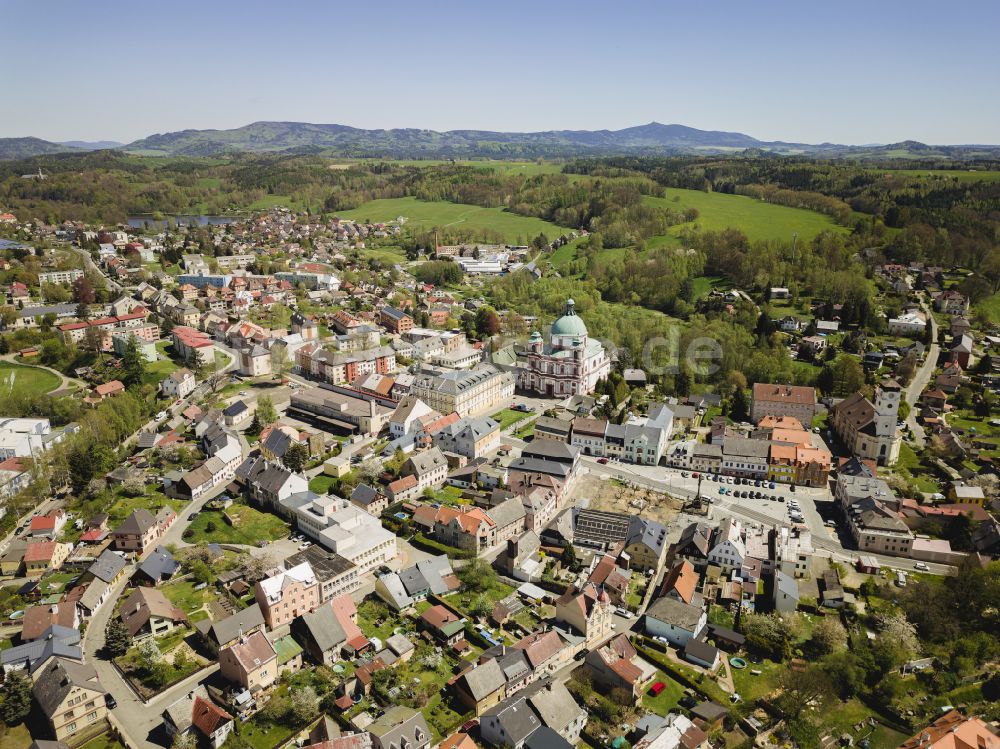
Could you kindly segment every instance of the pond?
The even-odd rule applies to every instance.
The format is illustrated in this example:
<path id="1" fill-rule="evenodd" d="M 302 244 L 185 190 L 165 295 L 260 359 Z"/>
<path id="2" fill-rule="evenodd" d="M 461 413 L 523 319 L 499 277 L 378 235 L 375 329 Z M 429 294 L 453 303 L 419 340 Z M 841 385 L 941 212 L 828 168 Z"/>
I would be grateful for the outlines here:
<path id="1" fill-rule="evenodd" d="M 139 228 L 162 229 L 167 227 L 169 218 L 173 218 L 178 225 L 189 225 L 196 224 L 200 226 L 208 225 L 213 226 L 225 225 L 237 222 L 241 219 L 236 216 L 206 215 L 190 215 L 174 215 L 159 220 L 150 215 L 128 216 L 128 225 L 132 228 Z"/>

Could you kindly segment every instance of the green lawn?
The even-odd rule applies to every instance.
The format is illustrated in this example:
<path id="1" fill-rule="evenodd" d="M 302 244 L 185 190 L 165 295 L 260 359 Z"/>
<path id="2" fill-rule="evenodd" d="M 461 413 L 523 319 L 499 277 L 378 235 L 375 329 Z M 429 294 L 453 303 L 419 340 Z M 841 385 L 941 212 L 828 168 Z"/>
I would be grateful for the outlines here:
<path id="1" fill-rule="evenodd" d="M 376 636 L 384 642 L 386 638 L 392 635 L 395 629 L 403 627 L 406 623 L 401 616 L 394 611 L 385 603 L 373 596 L 364 600 L 357 608 L 358 612 L 357 623 L 366 636 Z"/>
<path id="2" fill-rule="evenodd" d="M 238 736 L 255 749 L 273 749 L 284 744 L 292 735 L 295 731 L 291 726 L 268 723 L 258 717 L 237 724 Z"/>
<path id="3" fill-rule="evenodd" d="M 533 415 L 532 413 L 523 412 L 508 408 L 504 409 L 491 415 L 492 419 L 499 423 L 501 431 L 510 426 L 526 419 Z"/>
<path id="4" fill-rule="evenodd" d="M 35 395 L 47 393 L 59 387 L 61 383 L 61 378 L 51 372 L 40 368 L 17 364 L 12 362 L 2 361 L 0 365 L 0 399 L 10 396 Z"/>
<path id="5" fill-rule="evenodd" d="M 525 244 L 542 232 L 550 238 L 557 237 L 568 230 L 537 218 L 521 216 L 498 208 L 485 208 L 477 206 L 439 201 L 421 201 L 411 197 L 404 198 L 375 200 L 364 204 L 355 209 L 338 213 L 339 217 L 357 220 L 388 221 L 400 216 L 407 217 L 407 227 L 417 230 L 425 230 L 434 227 L 467 229 L 471 231 L 489 231 L 501 233 L 505 242 Z"/>
<path id="6" fill-rule="evenodd" d="M 143 383 L 158 386 L 161 381 L 180 367 L 171 359 L 168 351 L 172 351 L 172 344 L 168 341 L 161 341 L 156 343 L 156 347 L 158 354 L 162 357 L 155 362 L 146 362 L 143 379 Z"/>
<path id="7" fill-rule="evenodd" d="M 317 494 L 327 494 L 332 486 L 337 480 L 335 477 L 320 473 L 309 481 L 309 490 Z"/>
<path id="8" fill-rule="evenodd" d="M 762 202 L 746 196 L 668 188 L 664 198 L 646 197 L 646 203 L 679 212 L 693 207 L 698 210 L 699 216 L 695 222 L 671 227 L 668 236 L 650 239 L 649 246 L 668 246 L 676 243 L 682 230 L 696 226 L 705 230 L 720 230 L 728 228 L 739 228 L 752 241 L 778 239 L 791 241 L 792 234 L 797 233 L 800 239 L 810 239 L 825 230 L 848 231 L 844 228 L 837 226 L 830 217 L 814 211 Z"/>
<path id="9" fill-rule="evenodd" d="M 747 668 L 743 669 L 730 668 L 735 688 L 744 700 L 750 702 L 765 696 L 777 688 L 781 674 L 787 670 L 787 666 L 766 659 L 758 663 L 749 662 Z M 755 670 L 763 673 L 756 675 L 750 672 Z"/>
<path id="10" fill-rule="evenodd" d="M 920 458 L 908 443 L 902 442 L 900 449 L 899 459 L 892 470 L 902 477 L 911 481 L 917 491 L 932 493 L 940 492 L 941 487 L 930 475 L 931 468 L 924 466 Z"/>
<path id="11" fill-rule="evenodd" d="M 828 707 L 819 718 L 823 733 L 836 737 L 844 733 L 850 734 L 855 738 L 854 745 L 858 746 L 862 738 L 868 737 L 870 742 L 870 749 L 894 749 L 906 740 L 907 736 L 880 724 L 869 737 L 871 729 L 867 727 L 863 728 L 856 734 L 853 729 L 854 725 L 875 714 L 871 710 L 857 699 L 851 700 Z"/>
<path id="12" fill-rule="evenodd" d="M 454 506 L 471 504 L 471 502 L 463 497 L 463 490 L 458 487 L 448 485 L 432 492 L 434 501 L 440 502 L 440 503 Z"/>
<path id="13" fill-rule="evenodd" d="M 227 524 L 222 511 L 202 511 L 191 523 L 188 530 L 193 531 L 190 536 L 184 539 L 190 543 L 226 543 L 254 545 L 261 540 L 271 541 L 288 535 L 288 526 L 276 516 L 245 505 L 233 505 L 226 511 L 234 521 L 233 525 Z M 208 530 L 211 523 L 213 530 Z"/>
<path id="14" fill-rule="evenodd" d="M 165 597 L 187 614 L 200 610 L 210 601 L 214 593 L 210 586 L 195 591 L 197 583 L 190 580 L 183 581 L 169 582 L 164 584 L 161 589 Z"/>
<path id="15" fill-rule="evenodd" d="M 25 723 L 19 723 L 13 726 L 0 725 L 0 744 L 5 749 L 28 749 L 32 744 L 32 738 Z M 106 749 L 102 746 L 97 746 L 91 747 L 92 741 L 84 746 L 88 749 Z"/>
<path id="16" fill-rule="evenodd" d="M 655 679 L 648 685 L 641 698 L 643 708 L 661 716 L 665 715 L 677 706 L 684 693 L 684 687 L 662 671 L 657 670 Z M 665 686 L 662 692 L 653 698 L 650 693 L 650 688 L 657 682 L 662 682 Z"/>
<path id="17" fill-rule="evenodd" d="M 176 512 L 187 503 L 180 500 L 169 500 L 157 489 L 147 486 L 146 494 L 135 497 L 120 496 L 106 511 L 109 516 L 109 526 L 114 527 L 138 509 L 145 508 L 155 515 L 158 510 L 165 506 L 171 506 Z"/>

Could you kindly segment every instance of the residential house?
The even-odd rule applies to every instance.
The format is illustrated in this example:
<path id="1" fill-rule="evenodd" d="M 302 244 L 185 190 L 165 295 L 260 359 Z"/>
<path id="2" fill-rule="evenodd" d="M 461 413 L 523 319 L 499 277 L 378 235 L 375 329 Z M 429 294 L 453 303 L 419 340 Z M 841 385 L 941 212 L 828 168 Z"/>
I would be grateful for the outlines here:
<path id="1" fill-rule="evenodd" d="M 147 587 L 138 587 L 124 600 L 119 611 L 119 616 L 133 639 L 138 640 L 150 637 L 158 637 L 171 631 L 177 626 L 186 622 L 187 618 L 183 611 L 168 600 L 160 590 Z"/>
<path id="2" fill-rule="evenodd" d="M 380 517 L 387 508 L 389 503 L 386 495 L 380 491 L 366 484 L 358 484 L 355 488 L 351 495 L 350 500 L 353 504 L 376 517 Z"/>
<path id="3" fill-rule="evenodd" d="M 139 508 L 126 518 L 112 534 L 115 549 L 121 551 L 132 552 L 141 557 L 159 540 L 176 518 L 174 511 L 168 507 L 163 507 L 154 517 L 146 508 Z"/>
<path id="4" fill-rule="evenodd" d="M 412 455 L 403 465 L 400 470 L 401 477 L 412 476 L 417 480 L 418 493 L 428 488 L 436 488 L 441 486 L 447 477 L 448 464 L 446 458 L 438 447 L 433 447 L 428 450 Z"/>
<path id="5" fill-rule="evenodd" d="M 465 619 L 459 617 L 451 611 L 441 605 L 435 605 L 423 612 L 420 617 L 419 623 L 422 628 L 427 631 L 441 644 L 449 647 L 464 639 L 465 625 Z"/>
<path id="6" fill-rule="evenodd" d="M 66 560 L 71 549 L 71 545 L 49 540 L 34 540 L 28 542 L 23 559 L 25 576 L 30 577 L 39 576 L 48 570 L 58 570 Z"/>
<path id="7" fill-rule="evenodd" d="M 756 383 L 753 388 L 750 419 L 755 425 L 766 416 L 790 416 L 798 419 L 801 424 L 811 424 L 816 408 L 815 388 L 810 387 L 762 383 Z"/>
<path id="8" fill-rule="evenodd" d="M 568 591 L 555 601 L 557 623 L 569 626 L 573 630 L 584 637 L 585 647 L 591 648 L 608 637 L 612 633 L 613 607 L 608 593 L 590 583 L 585 583 L 580 591 Z"/>
<path id="9" fill-rule="evenodd" d="M 707 614 L 699 598 L 696 603 L 688 603 L 670 596 L 665 596 L 655 600 L 647 609 L 645 619 L 646 633 L 654 637 L 663 637 L 671 644 L 678 648 L 682 647 L 691 639 L 701 634 L 707 621 Z"/>
<path id="10" fill-rule="evenodd" d="M 193 373 L 189 370 L 185 368 L 180 368 L 169 375 L 161 381 L 160 386 L 161 393 L 166 397 L 173 400 L 185 398 L 196 388 L 196 379 Z"/>
<path id="11" fill-rule="evenodd" d="M 506 695 L 507 680 L 498 659 L 491 658 L 482 661 L 477 665 L 463 672 L 454 682 L 454 689 L 460 701 L 469 708 L 473 710 L 476 716 L 480 716 L 487 710 L 499 703 Z"/>
<path id="12" fill-rule="evenodd" d="M 369 643 L 356 623 L 357 610 L 350 596 L 343 595 L 321 606 L 314 611 L 301 615 L 291 622 L 291 632 L 314 661 L 321 664 L 332 665 L 344 657 L 354 657 L 365 650 Z"/>
<path id="13" fill-rule="evenodd" d="M 401 610 L 427 598 L 431 594 L 440 596 L 459 590 L 460 583 L 453 571 L 449 560 L 446 554 L 422 560 L 411 566 L 400 570 L 379 575 L 376 580 L 375 593 L 397 610 Z"/>
<path id="14" fill-rule="evenodd" d="M 162 546 L 158 546 L 142 563 L 133 575 L 132 580 L 133 584 L 155 586 L 171 578 L 179 568 L 180 564 L 169 550 Z"/>
<path id="15" fill-rule="evenodd" d="M 378 718 L 367 726 L 367 731 L 371 737 L 372 749 L 430 749 L 432 736 L 422 713 L 414 709 L 399 705 L 390 707 Z"/>
<path id="16" fill-rule="evenodd" d="M 62 658 L 52 658 L 36 675 L 32 690 L 34 698 L 48 722 L 53 737 L 58 741 L 72 740 L 77 735 L 105 718 L 107 711 L 105 703 L 106 690 L 101 686 L 93 666 Z"/>
<path id="17" fill-rule="evenodd" d="M 277 677 L 277 654 L 272 644 L 262 631 L 256 631 L 251 634 L 242 636 L 234 643 L 220 650 L 219 655 L 220 672 L 225 679 L 240 686 L 254 694 L 260 691 L 269 689 L 274 683 Z"/>
<path id="18" fill-rule="evenodd" d="M 799 601 L 799 595 L 798 584 L 794 577 L 788 576 L 780 571 L 776 571 L 774 576 L 773 587 L 773 596 L 772 600 L 775 610 L 784 613 L 796 611 Z"/>
<path id="19" fill-rule="evenodd" d="M 634 698 L 640 697 L 644 686 L 652 676 L 636 663 L 639 655 L 625 634 L 619 634 L 609 640 L 601 646 L 590 651 L 585 658 L 585 663 L 595 683 L 608 690 L 623 689 L 631 693 Z"/>

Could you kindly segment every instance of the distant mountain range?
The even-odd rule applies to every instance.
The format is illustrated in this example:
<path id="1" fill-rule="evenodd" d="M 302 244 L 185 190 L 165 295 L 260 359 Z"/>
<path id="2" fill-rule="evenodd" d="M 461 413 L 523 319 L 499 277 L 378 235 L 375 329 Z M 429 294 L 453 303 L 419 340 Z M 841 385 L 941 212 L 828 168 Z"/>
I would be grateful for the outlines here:
<path id="1" fill-rule="evenodd" d="M 119 149 L 126 145 L 117 141 L 104 140 L 100 141 L 83 141 L 75 140 L 62 142 L 59 145 L 67 146 L 73 149 L 86 150 L 96 150 Z"/>
<path id="2" fill-rule="evenodd" d="M 134 154 L 165 156 L 216 156 L 237 153 L 307 154 L 363 158 L 517 158 L 628 155 L 686 155 L 764 152 L 832 158 L 926 158 L 963 159 L 1000 157 L 1000 146 L 961 145 L 931 146 L 914 141 L 872 146 L 852 146 L 824 143 L 819 145 L 762 141 L 742 133 L 701 130 L 677 124 L 669 125 L 655 123 L 613 131 L 565 130 L 519 133 L 472 130 L 439 131 L 412 129 L 368 130 L 341 125 L 288 122 L 259 122 L 229 130 L 189 130 L 153 135 L 126 145 L 111 141 L 53 143 L 35 138 L 0 139 L 0 159 L 14 159 L 69 151 L 107 149 L 119 149 Z"/>

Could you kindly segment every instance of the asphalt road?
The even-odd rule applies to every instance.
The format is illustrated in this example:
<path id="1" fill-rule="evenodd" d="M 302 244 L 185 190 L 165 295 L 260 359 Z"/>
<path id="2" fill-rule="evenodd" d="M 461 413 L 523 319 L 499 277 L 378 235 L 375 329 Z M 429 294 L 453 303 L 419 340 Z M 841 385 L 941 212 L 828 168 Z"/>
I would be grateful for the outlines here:
<path id="1" fill-rule="evenodd" d="M 721 484 L 703 479 L 701 486 L 701 494 L 712 499 L 709 514 L 711 520 L 730 516 L 744 521 L 772 526 L 779 522 L 788 523 L 787 511 L 788 501 L 794 498 L 799 503 L 805 522 L 812 534 L 814 549 L 839 562 L 853 564 L 861 552 L 843 545 L 850 540 L 841 536 L 840 529 L 826 526 L 820 508 L 826 509 L 827 518 L 833 515 L 823 504 L 834 502 L 828 489 L 797 487 L 795 493 L 787 486 L 778 484 L 775 490 L 768 489 L 767 493 L 785 497 L 785 503 L 761 500 L 739 499 L 717 493 Z M 686 499 L 696 495 L 698 479 L 683 477 L 681 470 L 659 466 L 638 466 L 617 462 L 599 464 L 595 458 L 583 457 L 580 464 L 593 474 L 615 478 Z M 885 567 L 910 571 L 914 570 L 914 561 L 905 558 L 873 554 L 865 554 L 874 557 Z M 956 572 L 952 566 L 929 563 L 928 567 L 931 574 L 947 575 Z M 724 484 L 735 490 L 735 485 Z"/>
<path id="2" fill-rule="evenodd" d="M 928 348 L 925 359 L 908 386 L 904 394 L 905 400 L 911 407 L 905 423 L 912 435 L 912 441 L 919 450 L 925 445 L 926 437 L 923 428 L 917 421 L 918 410 L 915 406 L 921 394 L 929 383 L 939 356 L 937 322 L 926 303 L 922 301 L 921 306 L 926 315 L 931 331 L 932 343 Z"/>

